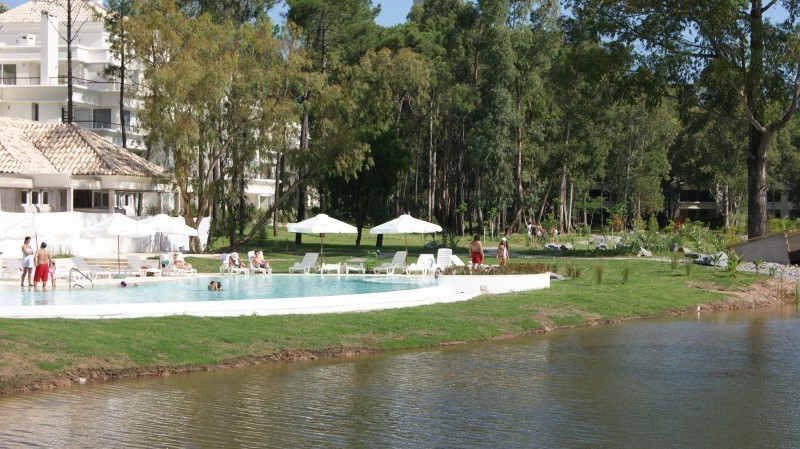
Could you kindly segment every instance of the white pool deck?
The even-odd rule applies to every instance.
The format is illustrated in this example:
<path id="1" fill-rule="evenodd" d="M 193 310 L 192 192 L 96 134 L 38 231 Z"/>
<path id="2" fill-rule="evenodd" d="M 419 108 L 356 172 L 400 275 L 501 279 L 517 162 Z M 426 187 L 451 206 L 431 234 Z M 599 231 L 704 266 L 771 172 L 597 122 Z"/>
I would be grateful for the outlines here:
<path id="1" fill-rule="evenodd" d="M 74 319 L 159 317 L 175 315 L 184 315 L 214 317 L 224 317 L 248 315 L 275 315 L 353 312 L 398 308 L 468 300 L 482 294 L 493 294 L 543 289 L 550 286 L 550 273 L 534 275 L 496 276 L 464 275 L 439 277 L 433 287 L 383 293 L 289 298 L 252 299 L 228 301 L 210 301 L 157 303 L 81 305 L 52 305 L 0 306 L 0 318 L 70 318 Z M 19 280 L 0 279 L 0 295 L 13 290 L 32 289 L 19 286 Z M 166 281 L 175 281 L 174 277 L 130 278 L 124 280 L 129 284 Z M 317 274 L 275 274 L 271 276 L 290 276 L 302 281 L 303 276 L 321 276 Z M 96 285 L 110 285 L 119 283 L 120 279 L 96 280 Z M 66 281 L 59 280 L 56 289 L 69 288 Z M 203 277 L 219 279 L 219 275 Z M 86 294 L 91 295 L 91 289 L 87 289 Z"/>

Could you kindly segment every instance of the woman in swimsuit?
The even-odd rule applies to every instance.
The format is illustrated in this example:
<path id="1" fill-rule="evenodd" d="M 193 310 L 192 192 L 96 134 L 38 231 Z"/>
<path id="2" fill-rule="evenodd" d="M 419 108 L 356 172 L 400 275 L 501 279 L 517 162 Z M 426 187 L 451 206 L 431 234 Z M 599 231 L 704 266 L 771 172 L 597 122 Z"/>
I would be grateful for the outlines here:
<path id="1" fill-rule="evenodd" d="M 31 279 L 34 266 L 34 252 L 32 248 L 29 244 L 32 237 L 26 236 L 23 244 L 21 248 L 23 257 L 23 270 L 21 278 L 21 286 L 25 285 L 24 283 L 26 275 L 28 279 L 28 286 L 33 286 Z"/>

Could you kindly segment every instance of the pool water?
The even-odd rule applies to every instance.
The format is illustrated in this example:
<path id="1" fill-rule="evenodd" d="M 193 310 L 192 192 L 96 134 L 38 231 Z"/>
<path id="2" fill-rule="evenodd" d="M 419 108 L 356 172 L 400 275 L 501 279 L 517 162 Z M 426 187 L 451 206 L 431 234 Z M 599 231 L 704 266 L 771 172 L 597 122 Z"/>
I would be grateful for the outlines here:
<path id="1" fill-rule="evenodd" d="M 218 301 L 330 296 L 377 293 L 416 289 L 434 286 L 435 280 L 428 278 L 404 277 L 293 275 L 274 275 L 270 276 L 228 276 L 181 279 L 135 285 L 136 279 L 127 279 L 128 287 L 106 286 L 83 289 L 79 288 L 69 289 L 66 285 L 44 290 L 23 289 L 2 291 L 0 306 L 75 305 L 161 303 L 200 301 Z M 222 291 L 210 291 L 206 288 L 211 280 L 222 282 Z"/>

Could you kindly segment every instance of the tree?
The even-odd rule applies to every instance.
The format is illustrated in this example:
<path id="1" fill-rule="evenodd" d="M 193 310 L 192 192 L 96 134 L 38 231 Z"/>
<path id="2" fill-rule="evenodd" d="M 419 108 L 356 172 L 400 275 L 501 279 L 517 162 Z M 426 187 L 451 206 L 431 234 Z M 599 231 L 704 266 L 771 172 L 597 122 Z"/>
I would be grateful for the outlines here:
<path id="1" fill-rule="evenodd" d="M 746 158 L 748 178 L 748 235 L 753 238 L 767 233 L 767 153 L 774 136 L 794 117 L 800 97 L 800 53 L 796 30 L 800 17 L 800 0 L 760 0 L 717 2 L 698 2 L 694 0 L 657 1 L 593 0 L 575 0 L 571 2 L 575 19 L 608 39 L 630 46 L 637 53 L 637 68 L 630 80 L 632 85 L 647 90 L 654 98 L 679 92 L 683 104 L 697 105 L 746 124 L 748 139 Z M 768 16 L 780 7 L 785 10 L 784 18 L 775 22 Z M 730 97 L 740 100 L 731 103 Z"/>
<path id="2" fill-rule="evenodd" d="M 286 85 L 291 80 L 299 55 L 287 52 L 282 42 L 272 35 L 272 26 L 268 21 L 242 25 L 224 21 L 216 22 L 210 14 L 190 17 L 172 0 L 151 0 L 137 3 L 138 12 L 131 19 L 130 30 L 133 48 L 142 65 L 148 84 L 142 98 L 144 107 L 140 115 L 143 126 L 150 131 L 148 138 L 162 147 L 166 154 L 173 178 L 185 205 L 182 212 L 188 224 L 196 228 L 203 217 L 208 216 L 212 203 L 214 186 L 234 180 L 240 182 L 251 174 L 257 148 L 267 146 L 274 125 L 289 122 L 296 113 L 296 103 Z M 199 241 L 191 239 L 192 251 L 199 251 Z"/>
<path id="3" fill-rule="evenodd" d="M 128 43 L 127 26 L 127 18 L 133 13 L 133 0 L 109 0 L 108 4 L 109 8 L 104 19 L 106 30 L 109 34 L 110 51 L 116 60 L 106 66 L 104 71 L 106 76 L 119 81 L 119 120 L 121 131 L 122 147 L 127 149 L 127 135 L 125 111 L 126 81 L 129 76 L 129 68 L 135 58 Z"/>
<path id="4" fill-rule="evenodd" d="M 74 86 L 72 56 L 72 50 L 73 44 L 76 40 L 81 29 L 86 22 L 79 23 L 76 30 L 75 18 L 81 13 L 95 15 L 99 13 L 83 0 L 47 0 L 46 3 L 56 6 L 62 10 L 65 14 L 66 28 L 66 34 L 60 34 L 60 37 L 65 41 L 67 49 L 67 84 L 68 88 L 67 97 L 67 123 L 72 123 L 74 116 L 74 103 L 73 96 Z"/>
<path id="5" fill-rule="evenodd" d="M 378 10 L 371 7 L 370 0 L 348 0 L 337 2 L 328 2 L 324 0 L 287 0 L 288 10 L 287 21 L 298 26 L 302 32 L 302 37 L 298 43 L 303 47 L 311 59 L 311 64 L 305 69 L 319 74 L 323 77 L 325 90 L 331 85 L 330 72 L 338 70 L 339 63 L 355 62 L 365 49 L 363 42 L 371 36 Z M 315 130 L 315 125 L 312 115 L 312 97 L 313 91 L 309 89 L 303 92 L 301 98 L 302 111 L 300 138 L 300 149 L 305 152 L 311 151 L 310 147 L 311 137 Z M 305 220 L 306 216 L 306 181 L 299 185 L 297 216 L 297 221 Z M 302 241 L 302 234 L 296 233 L 295 243 L 299 245 Z M 304 168 L 300 166 L 300 177 L 305 178 Z M 322 142 L 315 137 L 313 142 Z M 338 102 L 340 106 L 344 103 Z"/>

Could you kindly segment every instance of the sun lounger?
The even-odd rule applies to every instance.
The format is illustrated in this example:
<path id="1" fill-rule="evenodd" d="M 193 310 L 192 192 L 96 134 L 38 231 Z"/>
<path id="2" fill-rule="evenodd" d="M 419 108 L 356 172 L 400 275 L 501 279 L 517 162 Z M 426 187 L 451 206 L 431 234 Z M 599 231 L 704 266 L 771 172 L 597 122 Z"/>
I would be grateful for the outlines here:
<path id="1" fill-rule="evenodd" d="M 75 268 L 85 275 L 93 279 L 100 277 L 104 277 L 111 278 L 113 275 L 113 273 L 100 267 L 95 266 L 91 266 L 81 257 L 76 256 L 71 258 L 71 262 L 72 261 Z"/>
<path id="2" fill-rule="evenodd" d="M 405 262 L 407 255 L 407 251 L 397 251 L 393 257 L 391 262 L 387 263 L 384 263 L 372 269 L 374 273 L 383 272 L 387 274 L 394 274 L 396 270 L 403 271 L 407 267 Z"/>
<path id="3" fill-rule="evenodd" d="M 428 274 L 429 271 L 433 270 L 435 263 L 434 255 L 430 254 L 421 254 L 416 262 L 411 264 L 407 266 L 405 270 L 406 274 L 419 273 L 423 274 Z"/>
<path id="4" fill-rule="evenodd" d="M 220 269 L 220 274 L 224 274 L 224 270 L 229 274 L 243 274 L 248 275 L 250 272 L 249 268 L 245 267 L 243 262 L 238 258 L 238 253 L 234 252 L 227 255 L 223 253 L 223 261 L 222 265 Z M 239 266 L 230 266 L 230 259 L 239 259 Z"/>
<path id="5" fill-rule="evenodd" d="M 442 248 L 437 251 L 436 265 L 433 269 L 438 268 L 443 271 L 453 265 L 451 257 L 452 255 L 452 249 L 446 248 Z"/>
<path id="6" fill-rule="evenodd" d="M 319 270 L 320 274 L 324 274 L 326 272 L 334 272 L 338 274 L 341 274 L 341 265 L 337 263 L 324 263 L 320 266 Z"/>
<path id="7" fill-rule="evenodd" d="M 316 264 L 319 253 L 306 253 L 303 258 L 301 262 L 296 262 L 293 266 L 288 269 L 289 273 L 297 272 L 301 272 L 307 275 L 312 270 L 317 270 L 318 268 Z"/>
<path id="8" fill-rule="evenodd" d="M 185 261 L 182 254 L 178 253 L 177 261 L 182 263 L 183 268 L 178 267 L 170 258 L 165 259 L 162 257 L 160 262 L 162 266 L 166 262 L 166 266 L 161 270 L 162 275 L 167 275 L 184 276 L 188 274 L 191 275 L 197 275 L 197 270 L 193 268 L 186 268 Z"/>
<path id="9" fill-rule="evenodd" d="M 14 258 L 10 258 L 5 260 L 6 268 L 2 270 L 3 274 L 3 277 L 14 278 L 18 279 L 22 272 L 23 268 L 21 259 Z M 2 264 L 1 260 L 0 264 Z"/>
<path id="10" fill-rule="evenodd" d="M 265 274 L 272 274 L 272 270 L 271 267 L 267 266 L 264 268 L 254 266 L 252 261 L 255 256 L 255 251 L 248 251 L 248 264 L 251 276 L 258 272 Z"/>
<path id="11" fill-rule="evenodd" d="M 450 257 L 452 265 L 457 267 L 464 266 L 466 265 L 464 263 L 457 255 L 453 254 Z"/>
<path id="12" fill-rule="evenodd" d="M 141 277 L 145 277 L 149 275 L 156 276 L 161 276 L 161 269 L 157 268 L 153 265 L 144 261 L 137 255 L 128 255 L 127 257 L 128 265 L 127 270 L 132 274 Z"/>
<path id="13" fill-rule="evenodd" d="M 348 274 L 351 272 L 354 272 L 364 274 L 366 273 L 366 268 L 363 263 L 360 263 L 356 264 L 345 264 L 344 269 L 345 267 L 345 273 Z"/>

